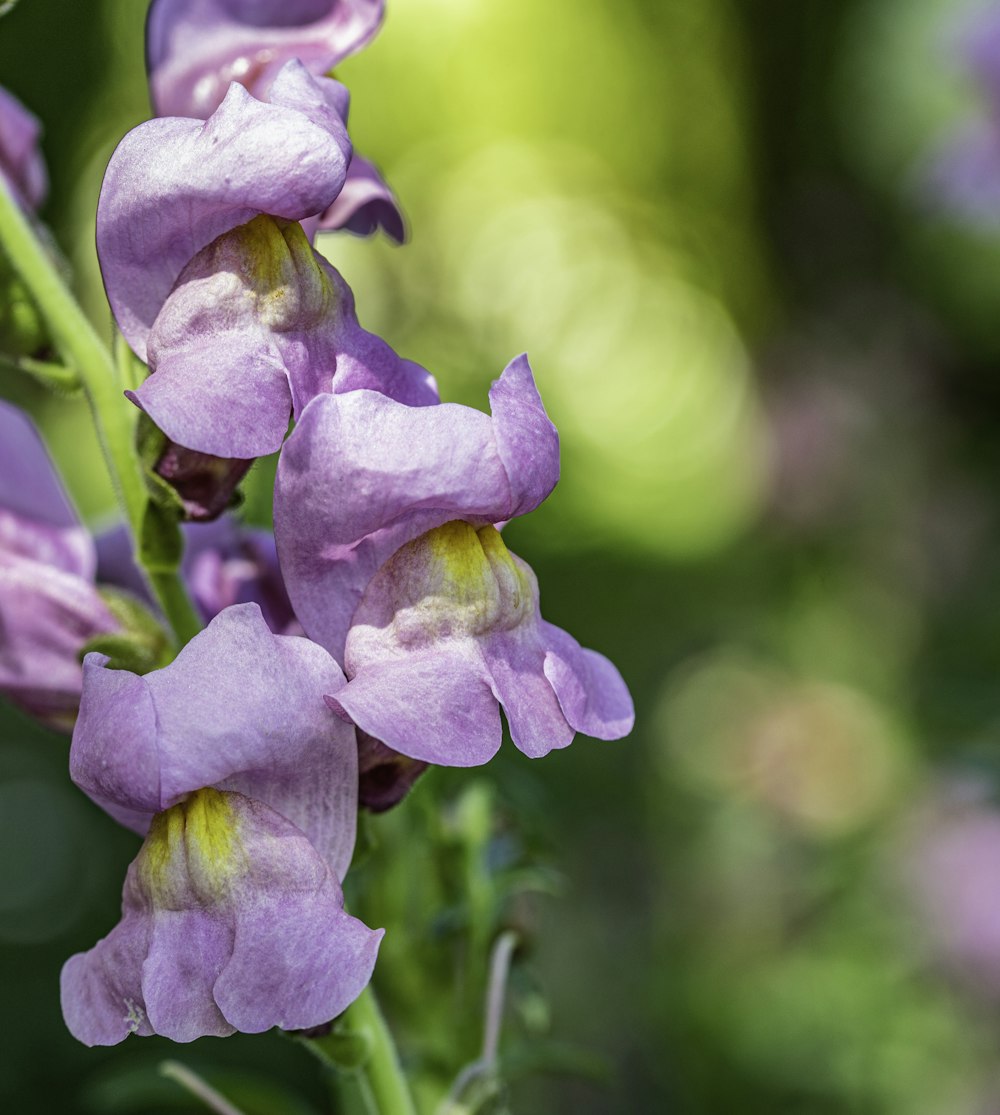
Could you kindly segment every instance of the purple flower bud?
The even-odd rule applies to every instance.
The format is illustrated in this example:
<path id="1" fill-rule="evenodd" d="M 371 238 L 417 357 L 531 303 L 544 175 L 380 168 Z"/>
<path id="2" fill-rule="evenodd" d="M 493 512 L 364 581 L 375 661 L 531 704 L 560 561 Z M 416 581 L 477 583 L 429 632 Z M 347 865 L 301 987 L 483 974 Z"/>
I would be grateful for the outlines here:
<path id="1" fill-rule="evenodd" d="M 427 768 L 428 764 L 403 755 L 363 732 L 358 731 L 359 770 L 359 804 L 373 813 L 383 812 L 399 803 L 406 795 L 419 777 Z"/>
<path id="2" fill-rule="evenodd" d="M 344 913 L 340 882 L 351 860 L 356 823 L 357 753 L 354 729 L 326 707 L 324 693 L 340 689 L 344 676 L 329 654 L 305 639 L 272 635 L 255 604 L 228 608 L 182 650 L 171 666 L 142 676 L 108 668 L 102 655 L 87 655 L 82 703 L 70 755 L 71 777 L 85 792 L 115 817 L 147 837 L 126 878 L 121 923 L 90 952 L 73 957 L 62 971 L 63 1014 L 72 1033 L 87 1044 L 114 1044 L 133 1032 L 187 1041 L 203 1035 L 314 1027 L 330 1019 L 355 999 L 370 978 L 381 935 Z"/>
<path id="3" fill-rule="evenodd" d="M 22 709 L 57 730 L 69 730 L 76 715 L 82 681 L 80 652 L 92 638 L 118 630 L 119 624 L 94 585 L 95 555 L 92 541 L 69 502 L 42 443 L 30 421 L 13 406 L 0 402 L 0 690 Z"/>
<path id="4" fill-rule="evenodd" d="M 45 199 L 48 184 L 46 170 L 38 146 L 40 126 L 36 118 L 26 110 L 22 104 L 7 91 L 0 86 L 0 175 L 24 207 L 31 210 L 37 209 Z"/>
<path id="5" fill-rule="evenodd" d="M 217 519 L 230 505 L 237 487 L 251 467 L 252 460 L 221 458 L 189 449 L 168 441 L 155 467 L 155 472 L 177 492 L 188 520 L 196 522 L 207 522 Z"/>

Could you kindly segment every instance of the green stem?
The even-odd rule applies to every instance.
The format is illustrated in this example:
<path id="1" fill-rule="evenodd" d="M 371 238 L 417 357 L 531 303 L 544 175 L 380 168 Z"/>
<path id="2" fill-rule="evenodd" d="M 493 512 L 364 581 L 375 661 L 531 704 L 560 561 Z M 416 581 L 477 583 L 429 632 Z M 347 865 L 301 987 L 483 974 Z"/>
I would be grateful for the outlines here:
<path id="1" fill-rule="evenodd" d="M 59 274 L 4 180 L 0 175 L 0 242 L 7 257 L 26 285 L 46 323 L 51 338 L 66 364 L 75 370 L 87 398 L 114 488 L 135 541 L 139 537 L 148 500 L 148 495 L 134 447 L 134 431 L 130 408 L 123 404 L 115 362 Z M 159 571 L 148 579 L 178 642 L 184 643 L 201 629 L 201 623 L 176 572 Z M 134 547 L 137 561 L 142 565 L 138 549 Z"/>
<path id="2" fill-rule="evenodd" d="M 361 1102 L 361 1110 L 370 1110 L 376 1115 L 416 1115 L 416 1109 L 398 1056 L 393 1038 L 370 984 L 344 1013 L 338 1025 L 338 1031 L 358 1037 L 367 1049 L 367 1055 L 360 1064 L 345 1071 L 356 1077 L 355 1108 Z M 325 1060 L 324 1038 L 309 1039 Z M 330 1050 L 330 1058 L 337 1066 L 339 1046 Z M 330 1037 L 339 1043 L 343 1038 L 336 1032 Z"/>

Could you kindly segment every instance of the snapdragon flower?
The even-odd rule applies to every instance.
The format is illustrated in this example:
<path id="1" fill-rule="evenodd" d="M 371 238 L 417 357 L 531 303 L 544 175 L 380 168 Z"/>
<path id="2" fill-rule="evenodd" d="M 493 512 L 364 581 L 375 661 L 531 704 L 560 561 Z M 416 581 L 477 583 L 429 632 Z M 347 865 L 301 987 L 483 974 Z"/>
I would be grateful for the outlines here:
<path id="1" fill-rule="evenodd" d="M 526 357 L 513 361 L 489 392 L 493 418 L 461 406 L 407 407 L 372 392 L 320 397 L 310 404 L 284 448 L 279 465 L 275 498 L 276 540 L 290 598 L 307 633 L 343 659 L 349 684 L 328 699 L 332 707 L 393 750 L 418 761 L 463 767 L 487 762 L 500 747 L 501 731 L 498 703 L 503 706 L 514 743 L 531 757 L 568 745 L 577 730 L 607 740 L 627 734 L 633 723 L 632 701 L 618 672 L 608 660 L 540 618 L 537 581 L 529 567 L 507 549 L 495 524 L 535 509 L 558 480 L 558 436 L 541 403 Z"/>
<path id="2" fill-rule="evenodd" d="M 91 535 L 81 524 L 60 483 L 46 451 L 31 421 L 12 405 L 0 401 L 0 692 L 30 715 L 57 730 L 69 730 L 75 717 L 82 683 L 80 651 L 92 639 L 118 631 L 121 625 L 95 585 L 96 556 Z"/>
<path id="3" fill-rule="evenodd" d="M 272 635 L 255 604 L 226 609 L 165 668 L 142 676 L 109 668 L 102 655 L 87 655 L 82 703 L 69 757 L 75 783 L 116 819 L 145 834 L 145 842 L 126 876 L 121 923 L 91 950 L 69 959 L 62 972 L 62 1008 L 71 1033 L 87 1044 L 115 1044 L 132 1032 L 188 1041 L 203 1035 L 317 1027 L 345 1009 L 370 980 L 382 934 L 344 913 L 341 882 L 351 860 L 356 827 L 357 753 L 353 729 L 326 708 L 322 694 L 343 686 L 343 674 L 328 653 L 302 637 Z"/>
<path id="4" fill-rule="evenodd" d="M 384 0 L 257 0 L 239 3 L 234 0 L 154 0 L 148 13 L 146 43 L 151 101 L 157 115 L 207 118 L 221 103 L 231 82 L 238 82 L 260 99 L 266 99 L 270 85 L 285 62 L 296 57 L 315 76 L 328 75 L 339 62 L 365 45 L 376 33 L 384 14 Z M 359 235 L 370 235 L 380 227 L 399 243 L 406 233 L 397 199 L 371 162 L 355 154 L 349 165 L 345 185 L 337 199 L 315 222 L 325 230 L 345 229 Z"/>
<path id="5" fill-rule="evenodd" d="M 108 166 L 98 211 L 98 249 L 109 299 L 124 336 L 153 373 L 131 396 L 173 443 L 222 459 L 250 459 L 279 449 L 289 423 L 317 393 L 368 387 L 417 405 L 438 399 L 432 377 L 358 325 L 352 294 L 341 276 L 313 250 L 299 221 L 321 213 L 339 196 L 351 147 L 342 123 L 347 94 L 337 82 L 311 76 L 295 61 L 278 72 L 265 105 L 235 84 L 208 122 L 164 118 L 142 124 L 122 141 Z"/>
<path id="6" fill-rule="evenodd" d="M 0 175 L 24 207 L 35 211 L 44 200 L 48 185 L 47 173 L 39 148 L 40 126 L 37 119 L 8 91 L 0 86 Z"/>
<path id="7" fill-rule="evenodd" d="M 146 46 L 151 96 L 157 115 L 206 118 L 219 106 L 233 80 L 254 92 L 263 91 L 287 59 L 297 58 L 314 74 L 324 74 L 366 44 L 375 35 L 384 15 L 384 0 L 152 0 L 147 20 Z"/>

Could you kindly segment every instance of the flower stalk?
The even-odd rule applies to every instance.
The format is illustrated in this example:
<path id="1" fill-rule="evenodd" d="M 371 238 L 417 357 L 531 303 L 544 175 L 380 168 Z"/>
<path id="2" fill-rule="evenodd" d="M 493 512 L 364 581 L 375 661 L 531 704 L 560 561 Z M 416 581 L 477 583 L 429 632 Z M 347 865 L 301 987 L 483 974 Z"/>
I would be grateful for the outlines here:
<path id="1" fill-rule="evenodd" d="M 370 983 L 341 1016 L 341 1027 L 331 1035 L 307 1039 L 323 1059 L 332 1062 L 339 1072 L 347 1071 L 356 1077 L 364 1106 L 373 1115 L 416 1115 L 416 1108 L 390 1031 Z M 345 1030 L 358 1039 L 367 1055 L 358 1067 L 347 1070 L 340 1067 L 343 1034 Z"/>

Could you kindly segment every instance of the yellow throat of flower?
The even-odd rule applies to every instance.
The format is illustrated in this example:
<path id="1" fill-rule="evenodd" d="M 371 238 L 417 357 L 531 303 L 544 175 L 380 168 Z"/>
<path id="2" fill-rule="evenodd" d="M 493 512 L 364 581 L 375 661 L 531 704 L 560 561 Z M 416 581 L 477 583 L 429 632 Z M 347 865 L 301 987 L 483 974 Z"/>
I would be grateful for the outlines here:
<path id="1" fill-rule="evenodd" d="M 240 838 L 238 821 L 230 800 L 231 795 L 211 788 L 204 788 L 194 792 L 181 802 L 155 815 L 136 865 L 140 882 L 158 908 L 189 908 L 193 899 L 203 904 L 212 904 L 226 897 L 234 881 L 246 872 L 246 855 Z"/>
<path id="2" fill-rule="evenodd" d="M 499 532 L 491 525 L 477 528 L 463 521 L 453 521 L 428 532 L 400 550 L 391 561 L 397 609 L 395 628 L 397 637 L 406 643 L 429 636 L 472 635 L 514 628 L 531 615 L 535 604 L 531 571 L 508 551 Z"/>
<path id="3" fill-rule="evenodd" d="M 262 323 L 272 330 L 303 329 L 315 325 L 326 312 L 333 297 L 333 290 L 299 222 L 261 215 L 223 235 L 216 243 L 219 253 L 230 257 L 229 267 L 235 262 L 244 286 L 254 297 L 256 314 Z"/>

